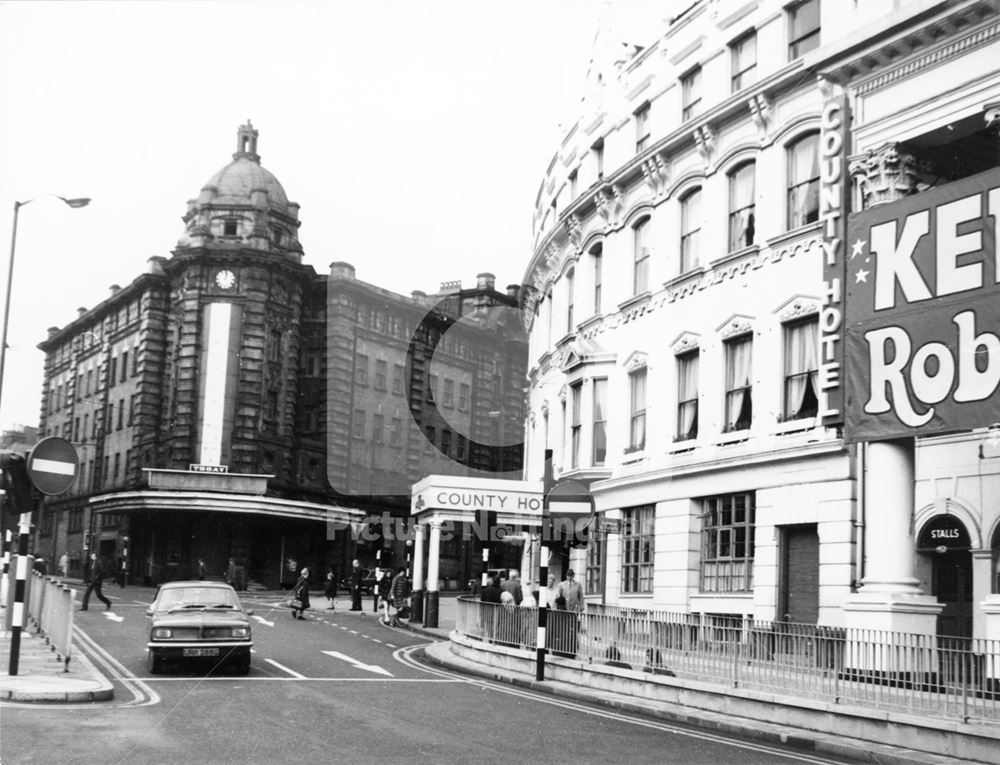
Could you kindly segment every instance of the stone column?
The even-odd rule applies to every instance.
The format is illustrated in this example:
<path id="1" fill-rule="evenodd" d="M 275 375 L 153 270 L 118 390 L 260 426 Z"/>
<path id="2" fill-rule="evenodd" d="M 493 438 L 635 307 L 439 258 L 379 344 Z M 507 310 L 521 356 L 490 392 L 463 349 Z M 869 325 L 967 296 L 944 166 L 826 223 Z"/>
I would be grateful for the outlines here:
<path id="1" fill-rule="evenodd" d="M 990 641 L 981 652 L 985 654 L 986 658 L 985 674 L 989 681 L 992 691 L 1000 691 L 1000 652 L 998 648 L 1000 644 L 1000 593 L 991 593 L 979 604 L 984 615 L 985 627 L 985 640 Z"/>
<path id="2" fill-rule="evenodd" d="M 424 581 L 424 524 L 418 520 L 415 523 L 414 534 L 413 571 L 412 582 L 413 590 L 411 594 L 411 621 L 418 622 L 422 621 L 423 613 Z"/>
<path id="3" fill-rule="evenodd" d="M 441 530 L 442 525 L 440 521 L 431 521 L 430 526 L 426 603 L 423 626 L 431 628 L 438 628 L 439 598 L 439 565 Z"/>
<path id="4" fill-rule="evenodd" d="M 844 622 L 847 629 L 846 664 L 850 671 L 865 673 L 922 673 L 934 671 L 933 651 L 937 616 L 944 607 L 934 597 L 924 594 L 913 572 L 914 552 L 913 522 L 914 504 L 914 444 L 913 439 L 868 443 L 865 488 L 865 531 L 866 569 L 860 590 L 843 602 Z M 911 633 L 922 637 L 906 639 L 908 648 L 897 650 L 900 637 L 892 633 Z"/>
<path id="5" fill-rule="evenodd" d="M 971 550 L 970 554 L 972 558 L 972 574 L 973 584 L 972 601 L 976 603 L 989 602 L 992 591 L 992 562 L 993 550 L 988 549 Z M 978 614 L 973 615 L 973 637 L 979 639 L 989 637 L 987 633 L 988 627 L 986 618 L 980 618 Z"/>

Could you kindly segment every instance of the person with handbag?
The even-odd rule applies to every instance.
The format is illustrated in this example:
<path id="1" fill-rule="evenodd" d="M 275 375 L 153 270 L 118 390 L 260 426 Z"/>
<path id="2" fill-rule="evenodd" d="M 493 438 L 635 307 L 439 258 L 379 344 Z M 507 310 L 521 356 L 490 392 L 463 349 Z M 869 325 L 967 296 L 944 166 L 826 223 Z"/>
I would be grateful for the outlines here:
<path id="1" fill-rule="evenodd" d="M 304 611 L 310 607 L 308 588 L 308 568 L 302 567 L 299 578 L 292 591 L 292 596 L 291 605 L 293 618 L 305 620 Z"/>
<path id="2" fill-rule="evenodd" d="M 391 585 L 390 596 L 392 600 L 392 611 L 389 624 L 395 627 L 400 626 L 400 618 L 407 618 L 409 615 L 409 609 L 408 602 L 410 594 L 410 586 L 405 567 L 400 567 L 397 574 L 393 579 Z"/>

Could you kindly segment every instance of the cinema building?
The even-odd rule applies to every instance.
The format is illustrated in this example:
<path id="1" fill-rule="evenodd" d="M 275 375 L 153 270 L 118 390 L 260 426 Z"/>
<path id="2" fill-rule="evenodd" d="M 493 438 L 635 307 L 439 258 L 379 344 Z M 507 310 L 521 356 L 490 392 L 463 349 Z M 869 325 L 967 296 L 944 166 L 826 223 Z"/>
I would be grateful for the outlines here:
<path id="1" fill-rule="evenodd" d="M 923 416 L 933 401 L 941 414 L 925 427 L 862 428 L 851 413 L 878 407 L 859 397 L 873 370 L 841 354 L 852 331 L 850 302 L 869 281 L 913 315 L 947 300 L 996 299 L 995 227 L 1000 171 L 1000 17 L 994 2 L 865 2 L 844 13 L 843 2 L 695 2 L 653 39 L 626 48 L 598 42 L 577 120 L 566 132 L 540 185 L 534 215 L 534 251 L 523 281 L 530 324 L 526 480 L 541 481 L 544 449 L 553 450 L 557 475 L 588 483 L 603 522 L 591 545 L 570 555 L 590 601 L 697 614 L 709 625 L 756 619 L 998 638 L 1000 526 L 1000 436 L 994 359 L 950 362 L 980 383 L 976 417 L 947 419 L 959 383 L 948 387 L 948 348 L 957 347 L 953 310 L 938 320 L 945 330 L 912 339 L 919 388 L 914 410 Z M 935 221 L 914 256 L 882 229 L 883 252 L 871 252 L 865 226 L 913 213 L 934 193 Z M 1000 352 L 996 310 L 978 313 L 971 343 L 980 354 Z M 885 355 L 881 379 L 900 397 L 915 384 Z M 913 225 L 910 246 L 922 233 Z"/>
<path id="2" fill-rule="evenodd" d="M 468 449 L 463 433 L 482 441 L 523 418 L 524 340 L 492 342 L 509 318 L 496 315 L 517 305 L 516 290 L 496 291 L 491 273 L 480 274 L 473 288 L 449 281 L 436 293 L 396 294 L 359 279 L 350 263 L 335 262 L 326 275 L 303 263 L 299 211 L 275 176 L 260 164 L 257 130 L 247 123 L 238 129 L 236 152 L 187 205 L 183 234 L 170 257 L 151 257 L 144 272 L 50 334 L 39 346 L 45 354 L 40 436 L 60 436 L 75 444 L 81 462 L 78 480 L 67 494 L 46 498 L 35 533 L 34 550 L 55 560 L 67 551 L 71 576 L 84 576 L 90 552 L 114 558 L 132 581 L 153 583 L 190 576 L 202 558 L 213 576 L 224 574 L 232 557 L 240 585 L 274 587 L 296 581 L 296 569 L 307 565 L 319 582 L 330 566 L 346 574 L 354 556 L 366 565 L 402 563 L 406 540 L 385 538 L 381 528 L 361 523 L 366 517 L 409 516 L 409 486 L 427 474 L 466 463 L 472 468 L 521 473 L 520 447 L 497 454 Z M 445 426 L 413 419 L 438 397 Z"/>

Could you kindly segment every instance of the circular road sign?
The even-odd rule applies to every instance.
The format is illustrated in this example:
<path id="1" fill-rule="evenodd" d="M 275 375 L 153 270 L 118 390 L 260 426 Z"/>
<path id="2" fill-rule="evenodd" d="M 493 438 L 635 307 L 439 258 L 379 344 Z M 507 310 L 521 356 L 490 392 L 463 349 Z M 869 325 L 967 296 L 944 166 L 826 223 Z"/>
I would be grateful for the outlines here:
<path id="1" fill-rule="evenodd" d="M 70 442 L 60 437 L 48 437 L 41 440 L 30 453 L 27 464 L 27 472 L 35 488 L 46 495 L 56 495 L 64 493 L 71 487 L 77 476 L 79 465 L 79 460 L 76 450 Z"/>

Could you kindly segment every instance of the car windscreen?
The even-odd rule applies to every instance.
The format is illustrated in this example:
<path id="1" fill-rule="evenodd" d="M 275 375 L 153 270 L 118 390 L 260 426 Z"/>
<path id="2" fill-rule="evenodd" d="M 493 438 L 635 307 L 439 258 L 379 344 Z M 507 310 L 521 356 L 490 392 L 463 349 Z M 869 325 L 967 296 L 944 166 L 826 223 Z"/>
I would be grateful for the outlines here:
<path id="1" fill-rule="evenodd" d="M 158 611 L 170 611 L 184 609 L 216 608 L 227 609 L 239 609 L 239 602 L 233 590 L 214 587 L 192 587 L 190 588 L 176 588 L 165 590 L 161 593 L 154 609 Z"/>

